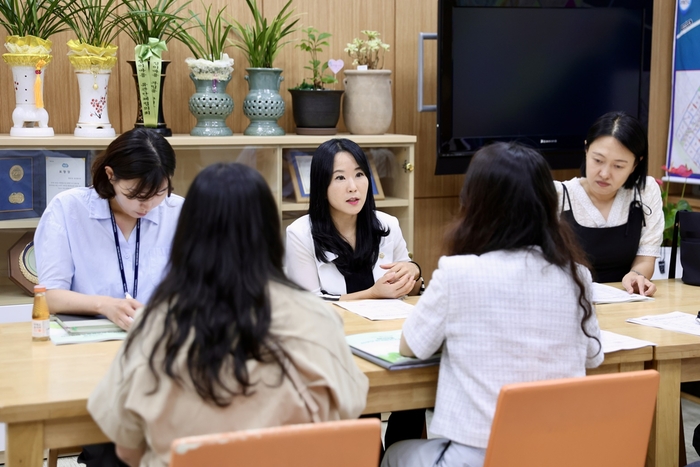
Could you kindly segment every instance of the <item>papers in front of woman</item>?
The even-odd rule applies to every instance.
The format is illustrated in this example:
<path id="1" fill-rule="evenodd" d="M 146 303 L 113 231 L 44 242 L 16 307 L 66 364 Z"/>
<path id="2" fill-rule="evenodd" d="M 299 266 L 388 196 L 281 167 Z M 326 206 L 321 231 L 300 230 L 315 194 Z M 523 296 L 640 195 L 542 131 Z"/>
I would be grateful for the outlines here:
<path id="1" fill-rule="evenodd" d="M 601 342 L 604 354 L 623 350 L 629 350 L 651 346 L 655 346 L 656 344 L 652 342 L 638 339 L 603 330 L 601 330 Z"/>
<path id="2" fill-rule="evenodd" d="M 656 315 L 651 315 L 627 319 L 627 322 L 683 333 L 700 336 L 700 324 L 696 319 L 696 315 L 677 311 Z"/>
<path id="3" fill-rule="evenodd" d="M 381 320 L 406 319 L 413 308 L 414 307 L 398 299 L 376 299 L 378 300 L 366 299 L 368 300 L 344 301 L 340 301 L 334 302 L 334 304 L 370 320 Z"/>
<path id="4" fill-rule="evenodd" d="M 651 297 L 643 296 L 639 294 L 629 294 L 627 291 L 603 284 L 594 282 L 592 290 L 592 300 L 594 304 L 614 303 L 618 303 L 640 301 L 649 301 L 654 299 Z"/>

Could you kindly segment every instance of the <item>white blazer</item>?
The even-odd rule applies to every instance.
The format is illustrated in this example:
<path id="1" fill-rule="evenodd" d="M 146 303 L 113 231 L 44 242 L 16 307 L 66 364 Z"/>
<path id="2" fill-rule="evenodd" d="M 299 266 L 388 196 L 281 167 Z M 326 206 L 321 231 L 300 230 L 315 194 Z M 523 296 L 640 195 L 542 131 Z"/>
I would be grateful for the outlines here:
<path id="1" fill-rule="evenodd" d="M 328 294 L 333 295 L 342 295 L 347 293 L 345 279 L 333 262 L 325 263 L 316 259 L 309 215 L 305 215 L 292 223 L 286 230 L 286 262 L 287 274 L 289 278 L 304 288 L 318 295 Z M 373 274 L 375 282 L 388 271 L 379 266 L 394 262 L 405 262 L 410 261 L 407 248 L 397 218 L 376 210 L 376 216 L 382 225 L 390 229 L 389 235 L 381 239 L 378 259 L 373 269 Z M 330 262 L 338 257 L 334 254 L 326 251 L 326 257 Z"/>

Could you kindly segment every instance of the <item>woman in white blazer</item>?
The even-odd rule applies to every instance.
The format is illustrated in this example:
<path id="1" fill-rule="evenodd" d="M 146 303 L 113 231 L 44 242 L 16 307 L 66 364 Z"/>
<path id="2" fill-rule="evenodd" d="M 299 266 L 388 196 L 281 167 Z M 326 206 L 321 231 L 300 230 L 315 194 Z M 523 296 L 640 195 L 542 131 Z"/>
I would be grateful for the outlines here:
<path id="1" fill-rule="evenodd" d="M 305 288 L 330 300 L 393 298 L 419 293 L 423 283 L 420 267 L 410 260 L 398 221 L 395 217 L 376 210 L 371 185 L 369 164 L 366 155 L 356 143 L 346 139 L 332 139 L 320 145 L 315 151 L 311 166 L 311 188 L 309 214 L 298 219 L 287 228 L 286 243 L 286 265 L 289 278 Z"/>
<path id="2" fill-rule="evenodd" d="M 398 298 L 410 294 L 420 294 L 424 288 L 420 267 L 411 261 L 397 219 L 385 213 L 376 211 L 371 185 L 369 163 L 365 154 L 357 144 L 347 139 L 332 139 L 320 145 L 316 150 L 312 159 L 310 179 L 311 188 L 309 213 L 292 223 L 286 230 L 286 264 L 288 277 L 301 286 L 329 300 Z M 391 413 L 384 440 L 386 448 L 398 441 L 420 437 L 424 426 L 424 409 Z"/>

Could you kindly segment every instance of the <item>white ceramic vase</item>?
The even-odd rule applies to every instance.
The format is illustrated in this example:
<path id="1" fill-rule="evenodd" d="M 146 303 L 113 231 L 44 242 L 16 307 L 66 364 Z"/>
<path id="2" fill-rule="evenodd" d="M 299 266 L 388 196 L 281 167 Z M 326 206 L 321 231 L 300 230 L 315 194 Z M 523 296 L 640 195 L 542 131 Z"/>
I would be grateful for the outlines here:
<path id="1" fill-rule="evenodd" d="M 75 137 L 115 137 L 115 131 L 109 121 L 107 102 L 108 83 L 111 75 L 111 70 L 101 70 L 95 73 L 84 70 L 75 70 L 78 81 L 80 97 L 80 112 L 74 133 Z"/>
<path id="2" fill-rule="evenodd" d="M 37 72 L 34 66 L 16 65 L 12 65 L 12 70 L 15 93 L 16 106 L 12 114 L 13 125 L 10 130 L 10 136 L 23 137 L 50 137 L 54 136 L 54 129 L 48 126 L 49 114 L 43 106 L 37 107 L 37 102 L 35 94 L 35 83 L 38 74 L 40 80 L 42 101 L 43 101 L 43 87 L 46 68 L 43 68 Z"/>
<path id="3" fill-rule="evenodd" d="M 393 104 L 391 88 L 391 70 L 346 70 L 343 82 L 345 87 L 342 109 L 344 121 L 349 132 L 353 134 L 365 134 L 370 135 L 386 133 L 390 126 L 393 116 Z"/>

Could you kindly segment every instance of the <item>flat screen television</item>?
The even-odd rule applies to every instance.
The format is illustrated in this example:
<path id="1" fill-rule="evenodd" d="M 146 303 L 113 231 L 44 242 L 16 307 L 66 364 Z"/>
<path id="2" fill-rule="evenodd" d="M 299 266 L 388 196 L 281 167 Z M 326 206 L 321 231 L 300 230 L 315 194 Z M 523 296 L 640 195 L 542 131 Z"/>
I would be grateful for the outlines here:
<path id="1" fill-rule="evenodd" d="M 436 175 L 464 173 L 474 153 L 485 144 L 496 141 L 520 141 L 542 151 L 552 168 L 575 168 L 581 164 L 586 132 L 595 119 L 608 111 L 623 110 L 638 118 L 646 125 L 648 118 L 649 74 L 652 10 L 652 0 L 559 1 L 499 0 L 439 0 L 438 56 L 437 151 Z"/>

